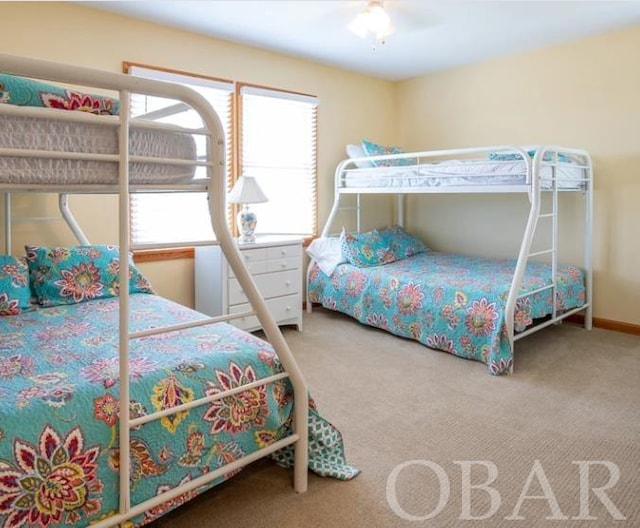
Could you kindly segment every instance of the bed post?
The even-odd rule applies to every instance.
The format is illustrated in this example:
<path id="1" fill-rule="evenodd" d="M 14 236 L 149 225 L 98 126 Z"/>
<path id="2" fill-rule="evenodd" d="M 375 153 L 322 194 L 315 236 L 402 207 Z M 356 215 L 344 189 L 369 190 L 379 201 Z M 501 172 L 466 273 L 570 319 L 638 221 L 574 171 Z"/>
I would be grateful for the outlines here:
<path id="1" fill-rule="evenodd" d="M 11 239 L 12 235 L 11 218 L 11 193 L 5 190 L 4 195 L 4 220 L 5 254 L 11 254 L 11 247 L 12 243 Z"/>
<path id="2" fill-rule="evenodd" d="M 402 227 L 405 227 L 405 209 L 404 205 L 405 194 L 398 194 L 396 197 L 396 224 Z"/>
<path id="3" fill-rule="evenodd" d="M 314 261 L 311 257 L 306 269 L 305 278 L 305 304 L 307 314 L 312 314 L 312 304 L 309 296 L 309 292 L 310 272 Z"/>
<path id="4" fill-rule="evenodd" d="M 129 321 L 129 267 L 128 263 L 129 247 L 129 130 L 130 108 L 130 92 L 123 88 L 120 92 L 119 129 L 118 134 L 120 159 L 119 164 L 119 257 L 120 261 L 119 278 L 120 285 L 119 300 L 119 405 L 120 410 L 119 415 L 119 476 L 120 482 L 119 513 L 123 515 L 128 514 L 131 507 L 130 468 L 130 419 L 128 410 L 130 406 L 129 349 L 130 342 Z"/>
<path id="5" fill-rule="evenodd" d="M 584 266 L 586 277 L 586 296 L 585 300 L 587 307 L 584 317 L 584 327 L 588 330 L 592 330 L 593 310 L 593 274 L 592 251 L 593 217 L 593 165 L 590 155 L 586 154 L 588 164 L 587 175 L 585 203 L 585 236 L 584 259 Z"/>

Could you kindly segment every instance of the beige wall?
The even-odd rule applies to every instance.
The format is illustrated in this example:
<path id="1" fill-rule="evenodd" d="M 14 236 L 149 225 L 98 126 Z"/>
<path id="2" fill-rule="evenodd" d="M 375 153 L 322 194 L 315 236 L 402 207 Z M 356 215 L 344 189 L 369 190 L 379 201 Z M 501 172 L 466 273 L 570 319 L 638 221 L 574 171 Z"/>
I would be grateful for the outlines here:
<path id="1" fill-rule="evenodd" d="M 640 324 L 640 239 L 637 234 L 640 223 L 640 102 L 640 25 L 566 44 L 419 77 L 398 84 L 397 97 L 399 143 L 407 148 L 421 150 L 503 144 L 558 144 L 587 149 L 593 158 L 595 178 L 594 287 L 594 310 L 597 317 Z M 478 253 L 491 252 L 505 256 L 515 249 L 524 223 L 523 214 L 525 202 L 509 196 L 432 196 L 413 199 L 408 226 L 419 232 L 433 247 Z M 566 206 L 561 226 L 562 241 L 570 248 L 566 258 L 572 260 L 577 253 L 574 249 L 580 202 L 566 196 Z"/>
<path id="2" fill-rule="evenodd" d="M 344 148 L 347 143 L 356 142 L 365 136 L 389 143 L 397 135 L 393 125 L 395 84 L 389 82 L 250 47 L 238 45 L 158 25 L 143 22 L 68 3 L 3 2 L 0 18 L 1 52 L 121 72 L 122 61 L 131 61 L 318 95 L 320 102 L 318 120 L 319 228 L 327 215 L 333 198 L 333 173 L 337 162 L 345 157 Z M 96 242 L 116 242 L 115 197 L 93 196 L 72 198 L 78 218 L 90 239 Z M 193 305 L 193 261 L 178 261 L 161 264 L 153 263 L 140 265 L 160 293 L 188 305 Z M 16 253 L 24 242 L 58 244 L 73 242 L 61 224 L 18 225 L 14 246 Z M 15 209 L 36 210 L 34 203 L 43 204 L 43 197 L 18 197 Z M 373 209 L 377 215 L 381 210 L 390 212 L 387 200 L 379 199 L 380 206 Z M 55 211 L 55 203 L 46 202 L 46 208 Z"/>

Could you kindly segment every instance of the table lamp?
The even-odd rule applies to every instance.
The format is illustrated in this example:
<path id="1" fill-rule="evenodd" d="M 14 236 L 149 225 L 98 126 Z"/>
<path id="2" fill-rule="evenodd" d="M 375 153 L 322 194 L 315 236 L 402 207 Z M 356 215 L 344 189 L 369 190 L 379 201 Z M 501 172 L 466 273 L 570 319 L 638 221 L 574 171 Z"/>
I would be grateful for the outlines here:
<path id="1" fill-rule="evenodd" d="M 235 183 L 232 190 L 228 195 L 228 200 L 230 203 L 241 204 L 242 208 L 238 215 L 238 225 L 241 235 L 239 238 L 240 243 L 255 242 L 255 237 L 254 233 L 257 223 L 257 217 L 255 213 L 249 210 L 249 204 L 267 202 L 268 199 L 253 176 L 242 175 Z"/>

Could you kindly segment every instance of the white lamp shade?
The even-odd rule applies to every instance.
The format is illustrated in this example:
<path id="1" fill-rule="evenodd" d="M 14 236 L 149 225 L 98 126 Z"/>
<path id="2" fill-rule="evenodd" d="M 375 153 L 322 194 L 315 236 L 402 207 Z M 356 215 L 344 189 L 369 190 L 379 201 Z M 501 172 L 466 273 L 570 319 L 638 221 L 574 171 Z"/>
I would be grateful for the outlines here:
<path id="1" fill-rule="evenodd" d="M 262 190 L 254 177 L 242 175 L 237 181 L 228 196 L 228 200 L 230 203 L 243 204 L 262 203 L 268 201 L 268 199 Z"/>

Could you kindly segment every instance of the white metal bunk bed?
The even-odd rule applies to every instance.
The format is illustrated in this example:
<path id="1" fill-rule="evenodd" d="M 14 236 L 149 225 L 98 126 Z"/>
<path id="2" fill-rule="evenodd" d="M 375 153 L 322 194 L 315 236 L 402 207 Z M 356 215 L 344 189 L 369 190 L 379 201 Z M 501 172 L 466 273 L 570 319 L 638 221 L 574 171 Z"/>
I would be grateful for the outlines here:
<path id="1" fill-rule="evenodd" d="M 404 226 L 405 207 L 404 198 L 408 194 L 433 193 L 514 193 L 528 195 L 529 209 L 525 228 L 514 265 L 504 305 L 504 322 L 511 360 L 505 371 L 513 372 L 513 349 L 515 341 L 579 312 L 584 312 L 584 327 L 590 330 L 592 323 L 592 274 L 591 251 L 593 195 L 593 172 L 591 159 L 587 151 L 571 148 L 542 145 L 528 147 L 502 146 L 416 152 L 346 159 L 339 163 L 335 172 L 335 199 L 320 237 L 336 236 L 335 218 L 343 211 L 355 211 L 355 232 L 361 231 L 362 196 L 370 194 L 396 194 L 396 223 Z M 566 192 L 581 193 L 584 199 L 584 239 L 582 271 L 584 275 L 584 302 L 571 309 L 559 309 L 556 302 L 552 302 L 548 315 L 532 322 L 526 329 L 515 327 L 514 319 L 517 303 L 547 291 L 554 300 L 558 292 L 558 217 L 560 205 L 559 195 Z M 522 290 L 524 272 L 535 257 L 549 259 L 551 280 L 542 286 Z M 310 273 L 320 274 L 312 258 L 307 271 L 307 311 L 311 311 L 313 301 L 337 310 L 335 299 L 310 298 Z M 542 228 L 550 228 L 550 247 L 533 251 L 532 246 L 540 221 L 550 223 Z M 550 195 L 550 204 L 542 205 L 544 194 Z M 344 199 L 352 196 L 350 204 L 344 205 Z M 336 270 L 331 277 L 337 286 Z M 324 283 L 330 283 L 331 279 L 322 276 Z M 386 323 L 373 325 L 385 328 Z M 353 316 L 359 313 L 346 311 Z"/>
<path id="2" fill-rule="evenodd" d="M 64 217 L 82 245 L 88 242 L 66 206 L 66 193 L 117 193 L 119 197 L 119 246 L 121 255 L 129 255 L 129 195 L 133 192 L 156 191 L 192 191 L 207 192 L 212 225 L 217 240 L 251 304 L 252 311 L 241 314 L 202 319 L 198 321 L 138 332 L 131 332 L 129 318 L 130 296 L 128 287 L 121 287 L 119 297 L 119 390 L 120 408 L 130 408 L 130 387 L 129 353 L 132 341 L 255 314 L 283 367 L 281 373 L 139 418 L 130 418 L 129 413 L 119 413 L 119 446 L 130 446 L 130 430 L 148 422 L 227 398 L 249 389 L 279 382 L 287 377 L 294 389 L 293 432 L 287 436 L 275 439 L 265 447 L 169 490 L 140 504 L 130 504 L 130 452 L 126 448 L 119 452 L 119 511 L 110 517 L 95 521 L 95 528 L 117 525 L 158 506 L 190 493 L 258 459 L 274 453 L 286 446 L 295 446 L 294 488 L 299 493 L 307 489 L 308 447 L 308 393 L 304 378 L 287 344 L 245 266 L 227 225 L 225 215 L 225 155 L 224 134 L 218 117 L 202 96 L 182 86 L 96 70 L 0 54 L 0 71 L 16 75 L 119 93 L 120 115 L 99 117 L 106 126 L 118 129 L 118 153 L 103 154 L 0 147 L 0 157 L 10 157 L 28 160 L 42 158 L 49 160 L 84 160 L 117 164 L 118 173 L 115 181 L 88 183 L 73 183 L 0 181 L 0 190 L 5 196 L 4 218 L 6 253 L 11 254 L 11 193 L 58 193 Z M 133 125 L 129 105 L 130 93 L 139 93 L 183 101 L 199 113 L 204 123 L 204 129 L 189 132 L 207 136 L 207 160 L 202 162 L 130 155 L 128 147 L 130 131 Z M 130 183 L 129 163 L 159 164 L 180 169 L 192 165 L 206 166 L 208 178 L 174 183 L 158 181 Z M 0 104 L 0 114 L 31 117 L 42 115 L 42 109 L 16 107 Z M 93 117 L 79 112 L 58 112 L 54 118 L 63 122 L 91 122 Z M 120 266 L 119 276 L 120 284 L 129 284 L 128 267 Z M 154 128 L 154 124 L 145 124 L 146 128 Z"/>

